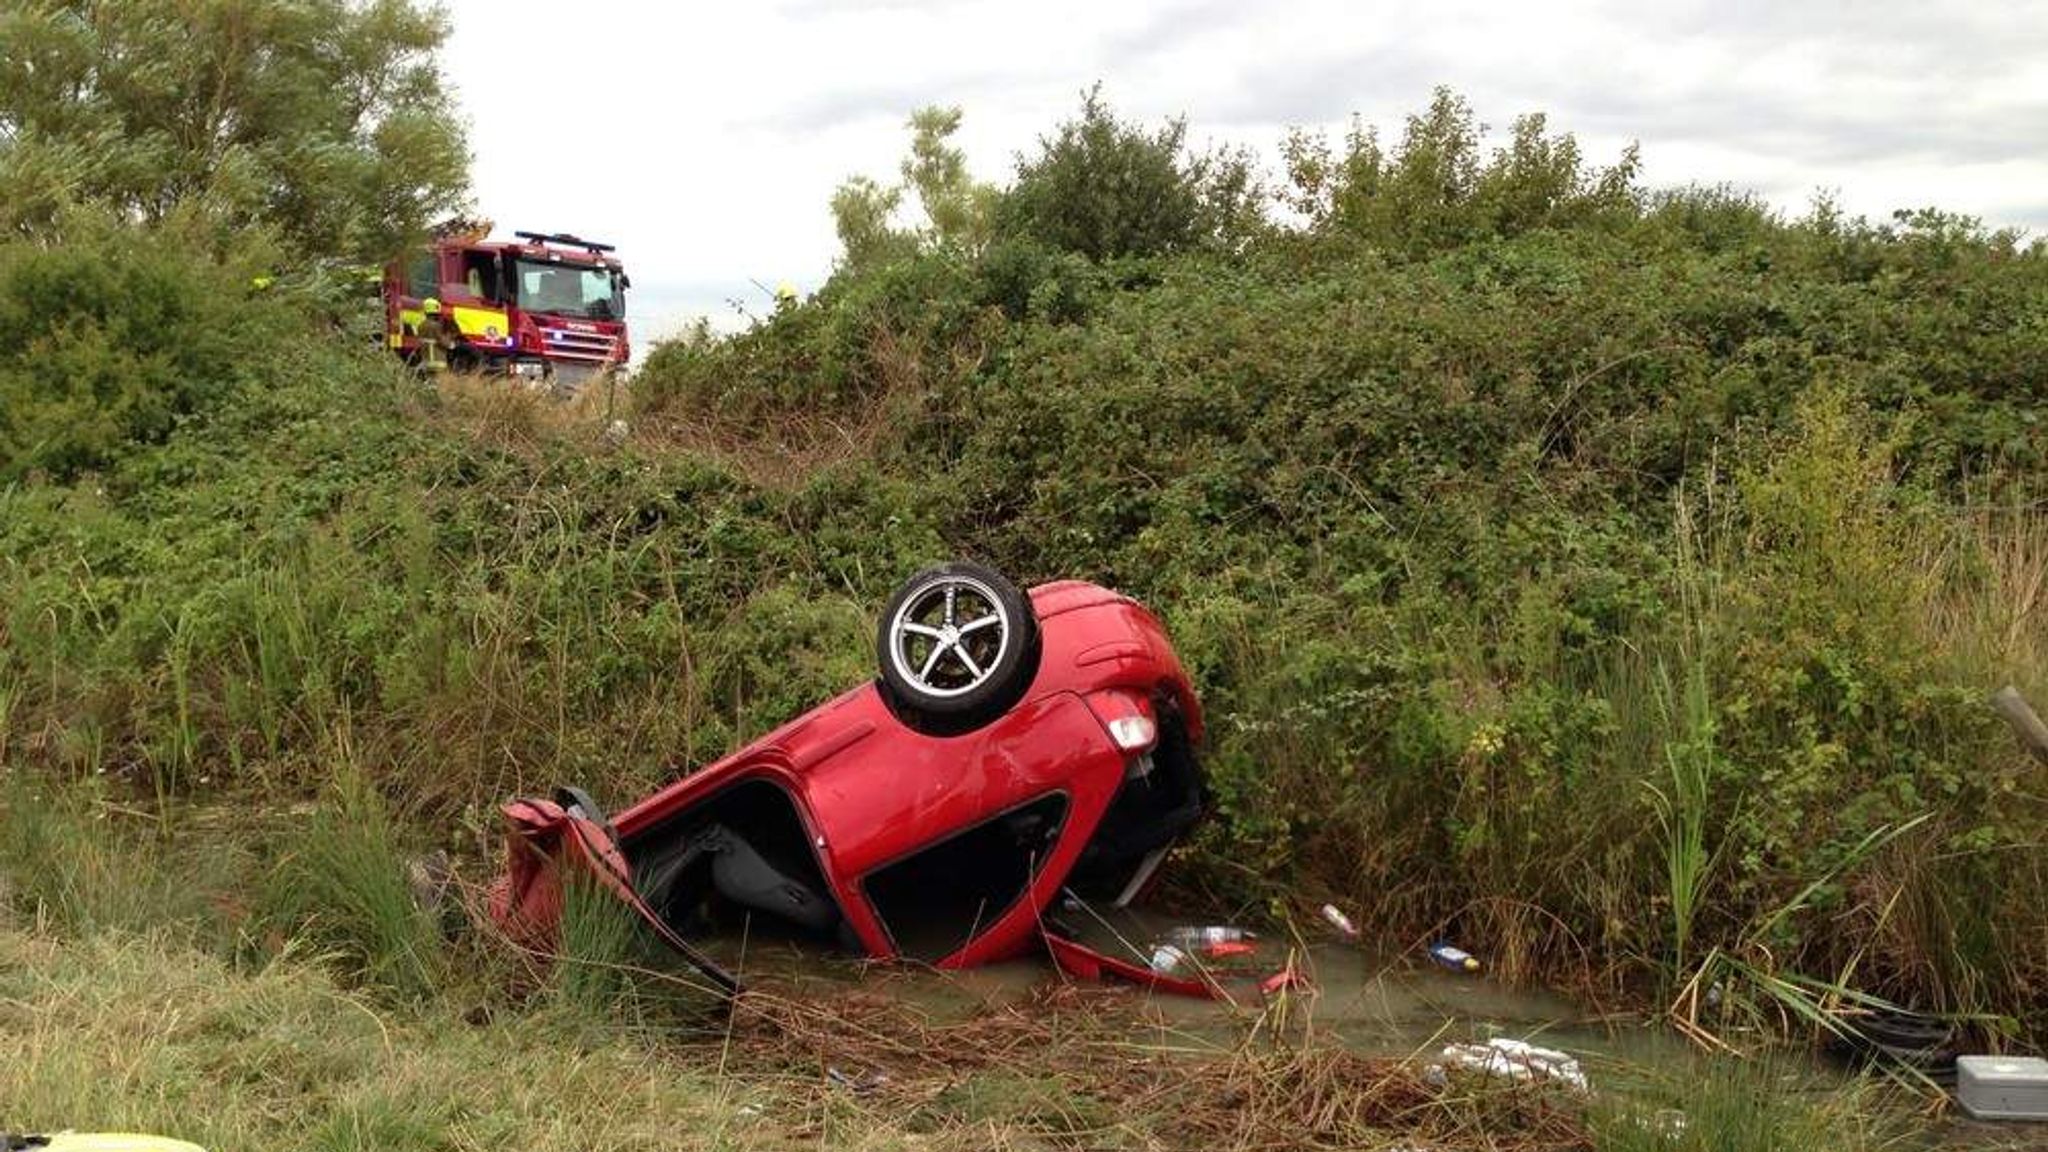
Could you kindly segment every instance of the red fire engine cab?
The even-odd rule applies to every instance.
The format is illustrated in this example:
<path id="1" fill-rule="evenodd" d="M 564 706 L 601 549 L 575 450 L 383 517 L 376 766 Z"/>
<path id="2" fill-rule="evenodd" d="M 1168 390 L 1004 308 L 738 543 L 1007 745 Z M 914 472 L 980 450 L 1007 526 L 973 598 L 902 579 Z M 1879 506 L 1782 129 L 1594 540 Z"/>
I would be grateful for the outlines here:
<path id="1" fill-rule="evenodd" d="M 631 283 L 611 246 L 560 233 L 515 232 L 513 240 L 489 240 L 490 222 L 452 221 L 437 227 L 425 248 L 385 266 L 382 289 L 387 346 L 410 362 L 429 368 L 508 374 L 570 390 L 628 361 L 630 346 L 625 316 L 625 292 Z"/>

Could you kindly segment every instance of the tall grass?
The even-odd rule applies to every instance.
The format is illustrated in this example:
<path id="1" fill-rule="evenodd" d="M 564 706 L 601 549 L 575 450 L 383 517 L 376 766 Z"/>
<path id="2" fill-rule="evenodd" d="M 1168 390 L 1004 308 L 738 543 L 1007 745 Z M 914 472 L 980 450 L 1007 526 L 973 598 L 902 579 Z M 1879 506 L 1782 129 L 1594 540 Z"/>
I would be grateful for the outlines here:
<path id="1" fill-rule="evenodd" d="M 289 838 L 287 852 L 274 866 L 259 898 L 257 920 L 279 936 L 306 943 L 348 980 L 407 1000 L 432 995 L 443 979 L 447 957 L 439 924 L 422 906 L 409 880 L 401 825 L 360 767 L 344 759 L 303 828 Z"/>
<path id="2" fill-rule="evenodd" d="M 555 1004 L 572 1015 L 610 1022 L 636 1006 L 643 980 L 659 980 L 659 971 L 647 966 L 653 958 L 640 945 L 637 921 L 619 899 L 595 882 L 578 874 L 567 877 L 563 885 L 563 903 L 554 956 L 549 957 L 549 996 Z"/>
<path id="3" fill-rule="evenodd" d="M 1668 669 L 1659 664 L 1658 679 L 1668 737 L 1662 752 L 1668 772 L 1668 789 L 1650 785 L 1656 803 L 1664 858 L 1665 892 L 1670 914 L 1670 959 L 1675 972 L 1688 971 L 1695 924 L 1704 897 L 1712 856 L 1706 837 L 1712 789 L 1712 713 L 1704 666 L 1695 660 L 1683 668 L 1683 686 L 1672 686 Z"/>
<path id="4" fill-rule="evenodd" d="M 1919 619 L 1921 637 L 1941 658 L 1958 682 L 1995 688 L 2007 683 L 2015 684 L 2040 707 L 2048 706 L 2048 514 L 2034 508 L 1984 504 L 1966 508 L 1921 532 L 1915 564 L 1937 576 L 1937 592 L 1928 598 Z"/>
<path id="5" fill-rule="evenodd" d="M 1628 1092 L 1606 1092 L 1593 1114 L 1592 1143 L 1604 1152 L 1776 1152 L 1781 1149 L 1809 1149 L 1815 1152 L 1857 1152 L 1902 1146 L 1912 1137 L 1915 1125 L 1898 1110 L 1885 1107 L 1882 1088 L 1864 1083 L 1835 1088 L 1818 1082 L 1812 1069 L 1778 1060 L 1744 1061 L 1702 1058 L 1691 1068 L 1659 1070 Z"/>
<path id="6" fill-rule="evenodd" d="M 0 766 L 10 762 L 9 751 L 13 744 L 15 712 L 20 700 L 20 689 L 17 679 L 0 666 Z M 4 632 L 0 632 L 0 639 L 4 639 Z"/>
<path id="7" fill-rule="evenodd" d="M 7 906 L 30 922 L 67 933 L 86 934 L 109 931 L 143 931 L 167 923 L 198 921 L 208 913 L 204 890 L 194 883 L 193 872 L 218 861 L 219 856 L 175 852 L 150 830 L 130 827 L 131 812 L 111 802 L 103 780 L 68 781 L 0 764 L 0 907 Z"/>
<path id="8" fill-rule="evenodd" d="M 1680 666 L 1675 684 L 1670 664 L 1660 657 L 1655 668 L 1656 713 L 1661 731 L 1660 757 L 1667 772 L 1663 783 L 1647 782 L 1657 810 L 1670 921 L 1670 971 L 1682 975 L 1689 972 L 1694 931 L 1714 859 L 1707 835 L 1714 802 L 1716 712 L 1709 685 L 1710 663 L 1718 650 L 1721 602 L 1715 561 L 1722 553 L 1696 524 L 1694 507 L 1682 488 L 1677 496 L 1672 539 L 1676 562 L 1673 571 L 1679 622 L 1670 656 Z M 1706 507 L 1713 542 L 1722 538 L 1712 527 L 1712 489 Z M 1734 804 L 1722 804 L 1719 816 L 1731 817 Z"/>
<path id="9" fill-rule="evenodd" d="M 189 608 L 180 613 L 169 637 L 165 655 L 166 670 L 170 683 L 172 716 L 164 742 L 167 746 L 152 774 L 160 809 L 170 793 L 178 790 L 179 778 L 195 768 L 199 759 L 201 734 L 195 708 L 193 653 L 191 639 L 191 613 Z"/>
<path id="10" fill-rule="evenodd" d="M 1918 527 L 1909 563 L 1928 574 L 1929 591 L 1909 621 L 1908 636 L 1972 706 L 1981 730 L 1943 736 L 1959 768 L 1943 787 L 1984 805 L 1982 813 L 1966 821 L 1946 814 L 1883 853 L 1869 887 L 1868 902 L 1888 909 L 1888 916 L 1868 918 L 1874 936 L 1905 985 L 1919 990 L 1929 1006 L 1963 1014 L 2010 1011 L 2019 990 L 2043 987 L 2048 961 L 2048 872 L 2038 850 L 2040 821 L 2048 816 L 2048 797 L 2038 785 L 2038 767 L 1984 702 L 2005 683 L 2015 685 L 2037 708 L 2048 706 L 2048 519 L 2039 508 L 1987 502 L 1964 506 Z"/>
<path id="11" fill-rule="evenodd" d="M 260 1152 L 277 1148 L 393 1152 L 509 1147 L 554 1152 L 599 1148 L 653 1152 L 687 1144 L 714 1147 L 787 1147 L 801 1119 L 771 1114 L 755 1122 L 735 1121 L 739 1093 L 693 1063 L 669 1058 L 629 1038 L 565 1034 L 554 1019 L 513 1012 L 464 1019 L 462 1002 L 397 1005 L 336 980 L 332 971 L 293 954 L 254 965 L 235 965 L 169 931 L 78 939 L 37 936 L 0 923 L 0 1027 L 7 1035 L 8 1058 L 0 1063 L 0 1093 L 10 1131 L 123 1130 L 162 1133 L 199 1143 L 213 1152 Z M 869 1146 L 884 1143 L 887 1126 L 874 1125 Z"/>

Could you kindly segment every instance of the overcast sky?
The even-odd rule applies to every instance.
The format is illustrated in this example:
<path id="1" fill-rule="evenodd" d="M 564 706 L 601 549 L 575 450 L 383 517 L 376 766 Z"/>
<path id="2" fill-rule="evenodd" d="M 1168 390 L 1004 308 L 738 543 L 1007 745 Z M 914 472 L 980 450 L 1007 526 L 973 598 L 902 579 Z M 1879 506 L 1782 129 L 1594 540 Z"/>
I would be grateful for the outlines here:
<path id="1" fill-rule="evenodd" d="M 780 281 L 809 291 L 828 275 L 837 249 L 826 204 L 836 184 L 855 172 L 891 179 L 907 144 L 904 119 L 919 104 L 960 104 L 967 116 L 958 139 L 979 178 L 1006 179 L 1017 156 L 1077 107 L 1081 90 L 1098 81 L 1118 113 L 1148 121 L 1185 114 L 1193 142 L 1250 144 L 1271 164 L 1290 125 L 1342 130 L 1354 112 L 1392 138 L 1438 83 L 1454 87 L 1496 131 L 1524 112 L 1544 111 L 1600 165 L 1637 140 L 1651 186 L 1729 182 L 1796 214 L 1823 188 L 1858 215 L 1929 204 L 2048 234 L 2048 0 L 1930 3 L 1718 0 L 1674 3 L 1373 3 L 1336 0 L 732 0 L 673 3 L 447 0 L 455 31 L 443 58 L 470 127 L 477 206 L 504 229 L 565 230 L 617 243 L 635 282 L 632 310 L 641 345 L 704 313 L 725 328 L 739 321 L 730 300 L 760 313 Z"/>

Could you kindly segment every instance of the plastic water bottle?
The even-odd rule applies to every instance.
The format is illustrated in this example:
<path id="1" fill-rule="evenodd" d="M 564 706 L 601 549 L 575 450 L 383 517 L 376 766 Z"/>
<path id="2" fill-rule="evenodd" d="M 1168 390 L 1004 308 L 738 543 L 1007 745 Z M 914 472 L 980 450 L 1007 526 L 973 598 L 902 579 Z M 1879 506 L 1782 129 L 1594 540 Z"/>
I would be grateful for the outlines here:
<path id="1" fill-rule="evenodd" d="M 1170 930 L 1164 935 L 1167 941 L 1182 948 L 1198 950 L 1219 944 L 1240 942 L 1256 938 L 1254 934 L 1243 929 L 1231 926 L 1182 926 Z"/>

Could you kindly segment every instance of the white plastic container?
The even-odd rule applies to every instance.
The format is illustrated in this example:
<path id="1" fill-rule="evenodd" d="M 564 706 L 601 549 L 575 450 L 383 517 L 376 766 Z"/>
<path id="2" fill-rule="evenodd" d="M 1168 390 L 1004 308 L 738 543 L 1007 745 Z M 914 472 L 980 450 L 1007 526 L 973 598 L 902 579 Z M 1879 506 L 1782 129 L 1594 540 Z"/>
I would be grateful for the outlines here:
<path id="1" fill-rule="evenodd" d="M 1956 1095 L 1961 1107 L 1974 1118 L 2048 1121 L 2048 1060 L 2031 1057 L 1968 1055 L 1956 1059 Z"/>

